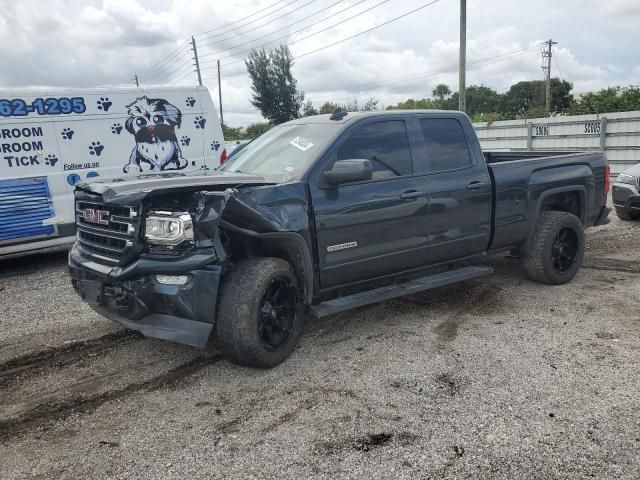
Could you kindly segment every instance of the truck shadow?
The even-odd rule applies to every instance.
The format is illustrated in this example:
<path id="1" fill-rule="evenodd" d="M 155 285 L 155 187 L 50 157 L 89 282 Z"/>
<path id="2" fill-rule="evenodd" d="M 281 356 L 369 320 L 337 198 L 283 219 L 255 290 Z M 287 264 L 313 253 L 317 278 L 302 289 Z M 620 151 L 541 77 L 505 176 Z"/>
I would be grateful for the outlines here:
<path id="1" fill-rule="evenodd" d="M 68 253 L 68 248 L 57 248 L 59 249 L 45 251 L 36 253 L 18 254 L 0 258 L 0 278 L 7 278 L 20 275 L 31 274 L 43 269 L 63 266 L 67 263 Z"/>

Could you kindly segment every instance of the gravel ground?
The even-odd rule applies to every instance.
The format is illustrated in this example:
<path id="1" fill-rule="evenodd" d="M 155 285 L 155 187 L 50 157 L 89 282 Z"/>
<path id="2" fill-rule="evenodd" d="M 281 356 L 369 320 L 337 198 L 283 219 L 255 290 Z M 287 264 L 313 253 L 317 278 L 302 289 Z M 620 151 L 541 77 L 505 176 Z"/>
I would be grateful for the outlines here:
<path id="1" fill-rule="evenodd" d="M 640 478 L 639 314 L 637 304 L 640 291 L 640 246 L 632 244 L 640 223 L 623 223 L 614 218 L 610 225 L 589 230 L 586 264 L 571 284 L 552 288 L 524 280 L 516 259 L 496 258 L 495 275 L 309 323 L 299 347 L 286 363 L 270 371 L 241 368 L 195 349 L 143 338 L 119 328 L 93 314 L 72 292 L 65 269 L 64 253 L 0 262 L 0 479 L 43 478 L 185 479 L 430 478 Z"/>

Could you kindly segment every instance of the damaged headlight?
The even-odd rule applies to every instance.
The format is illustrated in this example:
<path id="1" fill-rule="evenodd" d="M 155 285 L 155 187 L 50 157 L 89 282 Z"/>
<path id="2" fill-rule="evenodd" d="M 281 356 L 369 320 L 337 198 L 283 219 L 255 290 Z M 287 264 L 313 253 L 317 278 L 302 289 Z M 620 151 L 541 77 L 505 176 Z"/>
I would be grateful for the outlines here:
<path id="1" fill-rule="evenodd" d="M 146 218 L 145 227 L 145 237 L 148 243 L 155 245 L 176 246 L 185 241 L 190 241 L 194 239 L 193 224 L 192 218 L 188 212 L 173 212 L 151 211 Z"/>

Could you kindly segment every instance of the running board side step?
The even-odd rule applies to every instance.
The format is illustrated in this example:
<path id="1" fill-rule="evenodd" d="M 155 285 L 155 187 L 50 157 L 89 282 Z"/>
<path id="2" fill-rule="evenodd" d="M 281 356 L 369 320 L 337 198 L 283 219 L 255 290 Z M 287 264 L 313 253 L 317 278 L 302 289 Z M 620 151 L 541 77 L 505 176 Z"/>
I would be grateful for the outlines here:
<path id="1" fill-rule="evenodd" d="M 491 266 L 467 266 L 437 274 L 422 277 L 399 284 L 390 285 L 330 300 L 311 306 L 310 311 L 314 317 L 319 318 L 356 308 L 424 291 L 458 282 L 488 275 L 494 272 Z"/>

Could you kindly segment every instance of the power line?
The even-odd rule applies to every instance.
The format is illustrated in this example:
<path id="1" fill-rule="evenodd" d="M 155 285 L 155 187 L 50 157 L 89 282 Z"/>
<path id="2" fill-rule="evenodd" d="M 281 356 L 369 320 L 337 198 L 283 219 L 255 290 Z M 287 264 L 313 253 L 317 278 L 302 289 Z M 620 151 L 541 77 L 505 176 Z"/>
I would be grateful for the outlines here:
<path id="1" fill-rule="evenodd" d="M 352 88 L 360 88 L 364 91 L 370 91 L 372 87 L 388 85 L 395 85 L 402 84 L 408 81 L 409 84 L 414 81 L 423 80 L 429 78 L 437 78 L 457 71 L 458 65 L 457 63 L 444 68 L 427 72 L 405 76 L 398 77 L 377 82 L 356 85 Z M 468 62 L 467 66 L 473 68 L 466 68 L 469 70 L 501 62 L 507 60 L 516 56 L 525 54 L 534 50 L 538 47 L 537 45 L 529 48 L 517 50 L 503 54 L 476 60 L 472 62 Z M 334 97 L 324 96 L 322 98 L 336 100 Z M 337 100 L 348 98 L 342 97 Z"/>
<path id="2" fill-rule="evenodd" d="M 387 25 L 398 20 L 408 16 L 434 4 L 439 2 L 441 0 L 433 0 L 417 8 L 393 18 L 378 25 L 361 32 L 338 41 L 292 58 L 295 60 L 305 57 L 355 38 Z M 227 75 L 223 75 L 223 78 L 233 77 L 246 74 L 246 71 L 241 71 L 239 72 Z M 231 62 L 225 65 L 228 65 L 239 62 Z"/>
<path id="3" fill-rule="evenodd" d="M 270 5 L 247 16 L 226 24 L 213 29 L 196 34 L 193 36 L 198 36 L 205 35 L 208 33 L 236 24 L 251 17 L 263 12 L 277 5 L 288 0 L 280 0 Z M 281 8 L 285 8 L 299 0 L 294 0 Z"/>
<path id="4" fill-rule="evenodd" d="M 354 15 L 334 24 L 308 35 L 287 43 L 289 46 L 300 42 L 329 30 L 360 16 L 392 0 L 382 0 L 382 1 Z M 314 24 L 270 41 L 256 47 L 254 48 L 260 48 L 288 37 L 326 20 L 331 17 L 327 17 L 327 18 Z M 251 49 L 222 57 L 220 59 L 235 57 L 249 52 L 254 49 Z M 231 65 L 243 62 L 245 60 L 243 59 L 223 64 L 223 66 Z M 358 2 L 352 6 L 354 6 L 363 2 Z"/>
<path id="5" fill-rule="evenodd" d="M 295 59 L 298 59 L 318 52 L 342 43 L 387 25 L 408 16 L 432 5 L 439 2 L 441 0 L 432 0 L 432 1 L 421 6 L 415 9 L 405 13 L 364 31 L 346 38 L 333 43 L 305 53 L 297 56 Z"/>
<path id="6" fill-rule="evenodd" d="M 265 38 L 278 32 L 286 29 L 318 14 L 342 2 L 344 0 L 339 0 L 334 3 L 315 12 L 297 21 L 275 30 L 265 35 L 260 36 L 248 41 L 230 48 L 224 49 L 201 55 L 203 57 L 215 55 L 222 52 L 229 51 L 254 42 L 263 38 Z M 316 25 L 329 19 L 366 1 L 367 0 L 359 0 L 359 1 L 315 23 L 310 24 L 299 30 L 287 34 L 288 37 Z M 272 42 L 279 40 L 280 39 L 276 39 L 254 48 L 258 48 Z"/>
<path id="7" fill-rule="evenodd" d="M 150 66 L 138 73 L 139 76 L 146 75 L 150 75 L 152 71 L 160 69 L 165 65 L 167 61 L 177 56 L 184 48 L 188 46 L 188 44 L 186 41 L 161 60 Z"/>
<path id="8" fill-rule="evenodd" d="M 186 66 L 192 66 L 191 59 L 190 59 L 185 63 L 183 63 L 177 68 L 170 71 L 159 72 L 158 74 L 151 75 L 147 77 L 141 77 L 146 81 L 150 81 L 155 82 L 159 80 L 163 80 L 169 78 L 169 79 L 174 75 L 179 72 L 183 71 Z"/>
<path id="9" fill-rule="evenodd" d="M 208 42 L 208 40 L 221 36 L 252 24 L 263 19 L 264 18 L 258 18 L 241 26 L 234 28 L 230 30 L 206 37 L 200 40 L 204 42 L 202 46 L 209 46 L 240 36 L 274 22 L 280 19 L 288 16 L 297 11 L 318 0 L 310 0 L 305 3 L 297 7 L 262 24 L 260 24 L 248 30 L 242 31 L 235 34 L 230 37 L 220 40 L 216 40 L 212 42 Z M 281 8 L 267 14 L 267 16 L 272 14 L 295 3 L 300 0 L 295 0 Z"/>
<path id="10" fill-rule="evenodd" d="M 191 74 L 195 73 L 195 70 L 188 70 L 181 75 L 181 76 L 176 79 L 173 80 L 173 83 L 177 83 L 181 81 L 186 78 L 189 74 Z"/>
<path id="11" fill-rule="evenodd" d="M 190 42 L 185 41 L 161 60 L 155 63 L 138 73 L 138 76 L 144 76 L 153 77 L 160 73 L 169 60 L 171 60 L 179 55 L 184 49 L 190 45 Z M 240 22 L 265 11 L 277 5 L 286 1 L 287 0 L 280 0 L 270 5 L 247 16 L 217 28 L 225 28 Z M 293 0 L 285 5 L 284 8 L 300 0 Z M 215 30 L 210 30 L 197 35 L 205 34 Z M 227 33 L 226 31 L 221 34 Z M 234 29 L 228 30 L 233 31 Z"/>

